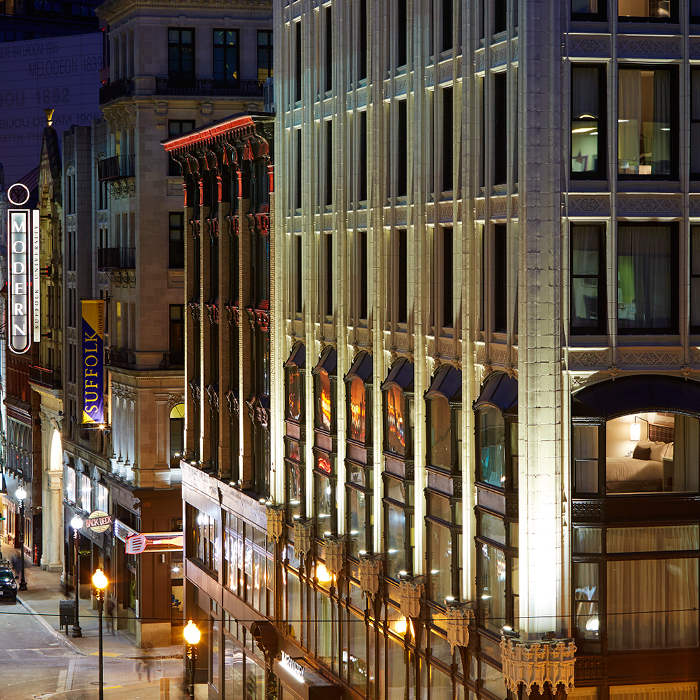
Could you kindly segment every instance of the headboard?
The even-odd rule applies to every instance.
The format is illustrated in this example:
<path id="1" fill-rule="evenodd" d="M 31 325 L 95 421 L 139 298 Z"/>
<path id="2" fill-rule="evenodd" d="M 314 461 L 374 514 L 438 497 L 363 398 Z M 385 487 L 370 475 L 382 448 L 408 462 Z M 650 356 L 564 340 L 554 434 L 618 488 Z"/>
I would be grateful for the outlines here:
<path id="1" fill-rule="evenodd" d="M 649 423 L 648 430 L 649 440 L 653 442 L 665 442 L 667 443 L 674 442 L 674 426 L 670 425 L 662 425 Z"/>

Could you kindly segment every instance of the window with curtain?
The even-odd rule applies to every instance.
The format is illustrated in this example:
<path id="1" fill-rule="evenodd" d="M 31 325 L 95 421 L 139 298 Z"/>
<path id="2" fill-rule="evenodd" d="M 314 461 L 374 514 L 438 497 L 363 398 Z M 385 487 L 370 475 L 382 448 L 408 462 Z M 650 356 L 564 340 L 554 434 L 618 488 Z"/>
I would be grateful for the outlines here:
<path id="1" fill-rule="evenodd" d="M 690 241 L 690 332 L 700 333 L 700 226 L 691 226 Z"/>
<path id="2" fill-rule="evenodd" d="M 573 20 L 596 21 L 603 21 L 606 17 L 606 7 L 605 0 L 571 0 L 571 11 Z"/>
<path id="3" fill-rule="evenodd" d="M 618 226 L 617 291 L 618 330 L 622 333 L 672 333 L 677 331 L 678 321 L 678 276 L 676 272 L 678 259 L 677 230 L 671 225 L 638 225 Z"/>
<path id="4" fill-rule="evenodd" d="M 605 226 L 600 224 L 590 225 L 571 224 L 571 330 L 575 333 L 605 333 L 606 329 L 605 241 Z"/>
<path id="5" fill-rule="evenodd" d="M 679 0 L 618 0 L 618 17 L 621 19 L 634 19 L 670 21 L 677 21 L 677 12 Z"/>
<path id="6" fill-rule="evenodd" d="M 690 125 L 690 137 L 691 141 L 690 156 L 690 175 L 695 178 L 700 178 L 700 69 L 691 69 L 691 86 Z M 700 0 L 698 0 L 698 12 L 700 12 Z"/>
<path id="7" fill-rule="evenodd" d="M 486 407 L 478 412 L 477 432 L 479 453 L 479 470 L 478 477 L 481 481 L 501 488 L 505 487 L 506 479 L 506 461 L 505 426 L 502 414 L 496 408 Z"/>
<path id="8" fill-rule="evenodd" d="M 640 176 L 671 177 L 675 174 L 677 158 L 674 133 L 675 120 L 678 110 L 675 103 L 676 84 L 676 74 L 669 68 L 646 69 L 620 68 L 618 76 L 618 174 L 624 176 Z"/>
<path id="9" fill-rule="evenodd" d="M 605 154 L 605 77 L 604 66 L 572 65 L 572 109 L 571 132 L 571 173 L 573 178 L 604 178 Z"/>

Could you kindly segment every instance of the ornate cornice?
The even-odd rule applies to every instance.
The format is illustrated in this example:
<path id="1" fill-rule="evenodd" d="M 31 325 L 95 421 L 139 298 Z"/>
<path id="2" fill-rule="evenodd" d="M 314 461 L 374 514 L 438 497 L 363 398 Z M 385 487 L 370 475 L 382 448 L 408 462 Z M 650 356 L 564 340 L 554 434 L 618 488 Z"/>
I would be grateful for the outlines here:
<path id="1" fill-rule="evenodd" d="M 547 682 L 554 692 L 560 685 L 565 694 L 574 688 L 574 673 L 576 645 L 572 639 L 560 639 L 533 642 L 503 637 L 501 641 L 502 663 L 504 677 L 507 689 L 516 694 L 521 683 L 529 695 L 536 684 L 541 692 Z"/>

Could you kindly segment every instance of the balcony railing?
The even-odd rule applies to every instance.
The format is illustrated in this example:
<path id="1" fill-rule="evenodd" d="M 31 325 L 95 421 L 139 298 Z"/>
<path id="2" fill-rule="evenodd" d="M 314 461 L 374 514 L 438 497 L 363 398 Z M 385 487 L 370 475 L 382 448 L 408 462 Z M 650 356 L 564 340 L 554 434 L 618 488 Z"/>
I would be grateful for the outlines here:
<path id="1" fill-rule="evenodd" d="M 105 349 L 105 364 L 111 366 L 129 369 L 135 368 L 136 363 L 134 353 L 127 349 L 110 347 Z"/>
<path id="2" fill-rule="evenodd" d="M 102 105 L 123 96 L 129 96 L 133 94 L 133 81 L 130 79 L 120 79 L 103 86 L 99 88 L 99 104 Z"/>
<path id="3" fill-rule="evenodd" d="M 60 371 L 44 368 L 37 366 L 29 366 L 29 379 L 36 384 L 52 389 L 57 389 L 61 388 L 61 384 Z"/>
<path id="4" fill-rule="evenodd" d="M 100 248 L 98 251 L 98 269 L 102 270 L 117 269 L 135 269 L 135 248 Z"/>
<path id="5" fill-rule="evenodd" d="M 203 78 L 190 81 L 183 81 L 175 78 L 165 77 L 156 77 L 156 95 L 187 95 L 210 96 L 242 96 L 262 98 L 265 81 L 254 79 L 227 81 L 221 81 L 210 78 Z"/>
<path id="6" fill-rule="evenodd" d="M 98 179 L 101 181 L 109 181 L 135 177 L 135 160 L 133 155 L 118 155 L 98 161 Z"/>

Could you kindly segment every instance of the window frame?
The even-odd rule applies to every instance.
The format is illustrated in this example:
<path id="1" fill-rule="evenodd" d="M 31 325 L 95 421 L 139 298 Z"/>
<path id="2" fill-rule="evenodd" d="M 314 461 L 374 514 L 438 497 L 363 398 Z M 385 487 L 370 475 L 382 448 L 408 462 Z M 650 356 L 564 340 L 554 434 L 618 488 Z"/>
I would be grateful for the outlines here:
<path id="1" fill-rule="evenodd" d="M 670 10 L 670 14 L 669 18 L 659 17 L 629 16 L 621 15 L 619 13 L 619 4 L 618 7 L 617 22 L 650 22 L 656 24 L 671 24 L 678 23 L 679 19 L 679 0 L 670 0 L 669 4 Z"/>
<path id="2" fill-rule="evenodd" d="M 263 80 L 266 78 L 273 77 L 273 34 L 272 30 L 268 30 L 258 29 L 256 37 L 256 47 L 257 51 L 256 56 L 256 62 L 257 76 L 258 80 Z M 262 49 L 267 55 L 266 60 L 268 64 L 267 69 L 267 75 L 264 79 L 260 75 L 261 70 L 260 61 L 260 53 Z M 267 44 L 260 45 L 260 36 L 266 34 L 268 39 Z"/>
<path id="3" fill-rule="evenodd" d="M 689 113 L 690 131 L 689 137 L 690 139 L 690 151 L 693 151 L 694 145 L 696 150 L 700 148 L 700 117 L 693 119 L 693 75 L 698 74 L 698 88 L 700 91 L 700 66 L 690 66 L 690 103 L 688 113 Z M 692 156 L 689 160 L 690 180 L 700 180 L 700 157 L 697 171 L 693 171 L 692 166 Z M 692 131 L 692 126 L 697 123 L 698 136 L 696 144 L 693 144 Z M 700 15 L 696 20 L 700 24 Z"/>
<path id="4" fill-rule="evenodd" d="M 575 13 L 572 6 L 571 15 L 571 20 L 574 21 L 597 22 L 603 22 L 607 21 L 607 0 L 598 0 L 598 9 L 597 13 Z"/>
<path id="5" fill-rule="evenodd" d="M 240 33 L 239 29 L 214 28 L 212 42 L 213 73 L 214 81 L 216 87 L 234 86 L 240 83 Z M 226 68 L 227 58 L 232 54 L 234 55 L 237 77 L 230 77 Z M 217 53 L 219 50 L 222 55 L 221 61 L 223 62 L 223 77 L 217 78 L 216 68 L 217 62 Z M 231 47 L 226 40 L 229 34 L 235 35 L 235 46 Z M 216 34 L 223 31 L 223 44 L 216 44 Z"/>
<path id="6" fill-rule="evenodd" d="M 598 72 L 598 93 L 599 109 L 597 147 L 598 155 L 596 171 L 573 171 L 571 161 L 569 167 L 569 175 L 572 180 L 605 180 L 607 168 L 607 81 L 606 66 L 601 64 L 571 63 L 571 70 L 571 124 L 570 143 L 571 153 L 573 162 L 573 132 L 574 124 L 579 121 L 573 117 L 573 97 L 574 69 L 579 68 L 596 68 Z"/>
<path id="7" fill-rule="evenodd" d="M 196 79 L 196 32 L 195 27 L 167 27 L 168 37 L 168 80 L 172 83 L 171 87 L 175 87 L 190 88 L 194 86 Z M 182 53 L 183 47 L 190 47 L 192 54 L 192 69 L 185 74 L 182 67 Z M 171 47 L 178 48 L 178 67 L 175 71 L 171 67 L 171 58 L 170 51 Z M 183 32 L 191 32 L 192 36 L 192 40 L 190 44 L 185 44 L 181 41 Z M 171 42 L 170 37 L 170 32 L 177 32 L 179 38 L 178 42 Z"/>
<path id="8" fill-rule="evenodd" d="M 607 240 L 605 224 L 596 222 L 589 223 L 571 222 L 569 231 L 570 239 L 570 291 L 569 296 L 570 332 L 574 335 L 607 335 L 608 320 L 607 315 L 607 270 L 605 265 L 606 257 L 606 246 Z M 598 282 L 598 324 L 597 328 L 573 326 L 574 315 L 573 279 L 590 279 L 592 275 L 574 275 L 574 250 L 572 235 L 575 228 L 580 226 L 598 226 L 598 272 L 597 276 Z"/>

